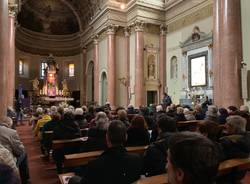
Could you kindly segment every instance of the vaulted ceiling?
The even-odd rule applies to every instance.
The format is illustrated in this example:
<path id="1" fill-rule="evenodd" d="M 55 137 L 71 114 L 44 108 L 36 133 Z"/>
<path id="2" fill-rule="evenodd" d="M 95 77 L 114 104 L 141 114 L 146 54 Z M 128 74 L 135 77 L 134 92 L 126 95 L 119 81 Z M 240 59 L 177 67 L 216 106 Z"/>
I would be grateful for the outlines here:
<path id="1" fill-rule="evenodd" d="M 30 30 L 43 33 L 54 35 L 62 35 L 75 33 L 79 31 L 84 29 L 92 19 L 94 15 L 100 8 L 100 1 L 104 0 L 38 0 L 22 0 L 22 5 L 20 13 L 18 15 L 18 21 L 21 26 Z"/>

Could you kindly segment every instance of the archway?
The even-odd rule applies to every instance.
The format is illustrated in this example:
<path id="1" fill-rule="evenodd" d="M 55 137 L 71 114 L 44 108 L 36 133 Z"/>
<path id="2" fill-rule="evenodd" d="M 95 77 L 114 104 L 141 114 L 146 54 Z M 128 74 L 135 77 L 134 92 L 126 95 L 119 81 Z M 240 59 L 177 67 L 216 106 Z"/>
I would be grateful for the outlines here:
<path id="1" fill-rule="evenodd" d="M 106 103 L 107 99 L 107 77 L 106 72 L 103 72 L 101 76 L 101 104 L 104 105 Z"/>
<path id="2" fill-rule="evenodd" d="M 90 61 L 88 65 L 87 72 L 87 101 L 90 102 L 94 102 L 94 65 L 93 61 Z"/>

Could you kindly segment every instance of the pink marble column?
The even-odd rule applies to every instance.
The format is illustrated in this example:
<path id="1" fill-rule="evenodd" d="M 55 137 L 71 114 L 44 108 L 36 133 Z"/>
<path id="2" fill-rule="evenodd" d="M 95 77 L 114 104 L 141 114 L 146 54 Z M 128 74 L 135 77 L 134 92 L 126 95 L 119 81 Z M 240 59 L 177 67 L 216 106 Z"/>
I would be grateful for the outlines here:
<path id="1" fill-rule="evenodd" d="M 15 13 L 11 11 L 8 20 L 9 18 L 9 34 L 8 38 L 9 44 L 9 52 L 7 65 L 7 79 L 8 77 L 7 86 L 7 106 L 9 107 L 13 107 L 14 105 L 15 86 Z"/>
<path id="2" fill-rule="evenodd" d="M 82 49 L 82 63 L 83 61 L 82 66 L 82 81 L 81 96 L 81 103 L 82 105 L 86 105 L 87 99 L 86 91 L 87 87 L 87 77 L 86 73 L 87 57 L 87 50 L 86 46 L 83 46 Z"/>
<path id="3" fill-rule="evenodd" d="M 145 105 L 145 98 L 146 94 L 144 88 L 144 45 L 143 22 L 141 21 L 136 21 L 135 24 L 135 42 L 136 40 L 135 47 L 135 105 L 137 108 L 142 105 Z"/>
<path id="4" fill-rule="evenodd" d="M 99 103 L 99 48 L 98 37 L 97 35 L 94 39 L 94 100 L 98 105 Z"/>
<path id="5" fill-rule="evenodd" d="M 6 67 L 8 55 L 8 30 L 8 0 L 1 0 L 0 3 L 0 105 L 0 122 L 6 114 L 7 110 L 7 97 L 6 82 L 7 76 L 6 78 L 7 72 L 7 68 Z"/>
<path id="6" fill-rule="evenodd" d="M 166 40 L 167 26 L 163 25 L 161 25 L 160 28 L 160 60 L 159 75 L 160 81 L 161 87 L 160 85 L 159 93 L 160 99 L 162 99 L 164 95 L 162 94 L 165 92 L 166 84 Z"/>
<path id="7" fill-rule="evenodd" d="M 108 52 L 108 66 L 107 79 L 108 83 L 107 88 L 107 100 L 110 104 L 112 109 L 114 108 L 116 104 L 115 103 L 116 94 L 115 77 L 116 77 L 115 70 L 115 26 L 113 25 L 109 25 L 111 26 L 108 26 L 107 34 L 108 36 L 108 46 L 107 44 Z"/>
<path id="8" fill-rule="evenodd" d="M 124 30 L 125 38 L 125 46 L 124 44 L 125 54 L 126 67 L 125 71 L 126 81 L 125 85 L 126 89 L 127 92 L 125 97 L 126 99 L 126 105 L 128 106 L 130 103 L 129 94 L 130 78 L 130 28 L 126 27 Z"/>
<path id="9" fill-rule="evenodd" d="M 219 106 L 227 107 L 231 105 L 240 106 L 243 102 L 241 96 L 241 72 L 242 50 L 242 42 L 241 23 L 240 0 L 214 0 L 214 11 L 215 13 L 214 17 L 215 21 L 214 34 L 214 65 L 215 69 L 214 88 L 214 92 L 215 104 Z"/>

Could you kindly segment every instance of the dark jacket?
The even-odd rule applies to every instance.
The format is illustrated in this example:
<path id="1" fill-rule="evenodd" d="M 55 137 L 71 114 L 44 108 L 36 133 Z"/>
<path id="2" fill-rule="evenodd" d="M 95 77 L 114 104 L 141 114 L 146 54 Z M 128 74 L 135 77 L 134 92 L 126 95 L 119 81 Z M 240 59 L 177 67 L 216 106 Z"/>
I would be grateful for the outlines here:
<path id="1" fill-rule="evenodd" d="M 83 115 L 75 115 L 75 120 L 78 124 L 80 128 L 88 128 L 88 124 L 86 119 L 85 119 Z"/>
<path id="2" fill-rule="evenodd" d="M 62 120 L 58 122 L 58 123 L 55 127 L 53 133 L 53 139 L 72 139 L 76 138 L 81 137 L 81 133 L 79 125 L 73 120 Z"/>
<path id="3" fill-rule="evenodd" d="M 225 136 L 221 138 L 220 139 L 219 141 L 222 147 L 225 157 L 225 159 L 237 158 L 241 158 L 248 157 L 250 153 L 250 134 L 248 133 L 243 133 L 241 134 L 237 134 Z"/>
<path id="4" fill-rule="evenodd" d="M 97 127 L 93 127 L 89 129 L 88 134 L 88 139 L 85 145 L 85 149 L 84 147 L 83 151 L 88 151 L 103 150 L 107 148 L 106 143 L 106 130 L 100 129 L 97 128 Z"/>
<path id="5" fill-rule="evenodd" d="M 137 146 L 148 145 L 150 140 L 150 136 L 148 131 L 146 130 L 147 129 L 143 130 L 136 128 L 129 128 L 127 132 L 128 137 L 127 140 L 127 146 Z"/>
<path id="6" fill-rule="evenodd" d="M 82 184 L 102 184 L 100 183 L 107 184 L 130 184 L 139 179 L 140 177 L 142 165 L 142 161 L 140 157 L 138 155 L 134 154 L 129 154 L 124 147 L 120 146 L 122 147 L 115 147 L 107 149 L 104 153 L 102 153 L 100 157 L 88 163 L 86 170 L 86 173 L 84 179 L 82 180 Z"/>
<path id="7" fill-rule="evenodd" d="M 182 121 L 186 121 L 185 115 L 183 113 L 179 114 L 176 113 L 175 116 L 175 118 L 177 122 Z"/>
<path id="8" fill-rule="evenodd" d="M 143 161 L 143 173 L 147 176 L 149 176 L 158 175 L 166 172 L 167 152 L 168 148 L 168 143 L 172 133 L 170 133 L 166 132 L 166 133 L 161 134 L 158 138 L 156 142 L 152 143 L 147 149 L 144 154 Z"/>

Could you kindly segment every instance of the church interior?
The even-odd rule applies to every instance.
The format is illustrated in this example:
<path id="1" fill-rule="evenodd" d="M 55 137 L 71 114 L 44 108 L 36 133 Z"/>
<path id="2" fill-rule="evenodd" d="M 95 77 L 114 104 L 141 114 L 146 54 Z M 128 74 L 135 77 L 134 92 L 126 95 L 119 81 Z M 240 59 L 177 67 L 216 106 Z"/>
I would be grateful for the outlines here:
<path id="1" fill-rule="evenodd" d="M 148 184 L 186 184 L 194 183 L 214 184 L 239 183 L 246 184 L 250 182 L 250 45 L 249 0 L 0 0 L 0 184 L 7 184 L 114 184 Z"/>

